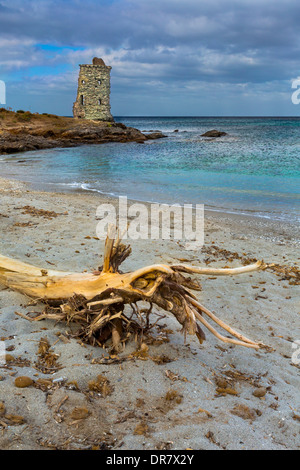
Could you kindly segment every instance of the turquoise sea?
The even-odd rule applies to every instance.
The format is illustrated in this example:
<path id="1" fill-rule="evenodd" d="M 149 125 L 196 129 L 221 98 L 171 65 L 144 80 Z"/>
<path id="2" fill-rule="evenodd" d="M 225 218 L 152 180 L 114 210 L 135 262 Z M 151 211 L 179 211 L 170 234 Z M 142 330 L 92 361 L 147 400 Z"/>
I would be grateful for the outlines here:
<path id="1" fill-rule="evenodd" d="M 30 182 L 39 189 L 89 191 L 110 195 L 125 195 L 132 199 L 151 202 L 204 204 L 207 209 L 247 214 L 260 217 L 299 222 L 300 218 L 300 118 L 221 117 L 117 117 L 117 121 L 144 131 L 161 130 L 168 137 L 143 144 L 133 143 L 111 143 L 99 145 L 87 145 L 75 148 L 44 150 L 0 157 L 0 175 Z M 204 138 L 200 135 L 211 129 L 224 130 L 229 135 L 213 140 Z"/>

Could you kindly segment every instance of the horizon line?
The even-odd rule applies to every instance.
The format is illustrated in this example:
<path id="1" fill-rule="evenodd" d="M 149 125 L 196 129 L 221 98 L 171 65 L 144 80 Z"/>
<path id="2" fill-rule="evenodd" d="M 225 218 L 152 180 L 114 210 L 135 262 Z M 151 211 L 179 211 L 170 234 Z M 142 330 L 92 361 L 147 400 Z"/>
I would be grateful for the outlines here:
<path id="1" fill-rule="evenodd" d="M 300 114 L 299 116 L 291 115 L 223 115 L 170 115 L 116 115 L 115 118 L 127 117 L 138 118 L 143 118 L 143 117 L 147 118 L 151 117 L 156 118 L 191 118 L 231 118 L 235 117 L 248 118 L 300 118 Z"/>
<path id="2" fill-rule="evenodd" d="M 204 115 L 200 116 L 192 115 L 116 115 L 112 118 L 299 118 L 300 120 L 300 116 L 288 115 L 228 115 L 224 116 L 220 115 Z M 71 115 L 64 115 L 64 117 L 74 117 Z"/>

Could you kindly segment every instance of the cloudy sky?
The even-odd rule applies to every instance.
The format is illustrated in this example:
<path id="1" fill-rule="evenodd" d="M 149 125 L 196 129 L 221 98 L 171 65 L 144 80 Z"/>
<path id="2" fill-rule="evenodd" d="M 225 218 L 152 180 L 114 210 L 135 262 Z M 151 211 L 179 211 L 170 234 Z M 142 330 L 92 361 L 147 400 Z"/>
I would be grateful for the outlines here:
<path id="1" fill-rule="evenodd" d="M 7 89 L 7 106 L 16 109 L 71 115 L 73 102 L 76 96 L 77 78 L 80 63 L 91 63 L 93 56 L 102 57 L 107 65 L 111 65 L 111 103 L 113 116 L 163 115 L 168 116 L 281 115 L 300 116 L 300 106 L 292 103 L 292 82 L 300 76 L 300 0 L 51 0 L 0 0 L 0 80 L 5 81 Z"/>

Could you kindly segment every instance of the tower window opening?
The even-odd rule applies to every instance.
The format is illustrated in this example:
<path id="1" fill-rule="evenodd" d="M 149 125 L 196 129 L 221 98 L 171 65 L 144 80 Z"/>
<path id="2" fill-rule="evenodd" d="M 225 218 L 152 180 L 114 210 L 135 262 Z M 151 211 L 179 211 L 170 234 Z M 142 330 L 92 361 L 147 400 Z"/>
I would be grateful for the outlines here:
<path id="1" fill-rule="evenodd" d="M 100 86 L 101 84 L 101 80 L 99 78 L 97 81 Z"/>
<path id="2" fill-rule="evenodd" d="M 98 104 L 100 107 L 101 103 L 101 99 L 98 99 Z"/>
<path id="3" fill-rule="evenodd" d="M 81 83 L 84 84 L 86 83 L 85 80 L 82 80 Z"/>
<path id="4" fill-rule="evenodd" d="M 80 97 L 80 101 L 81 105 L 84 105 L 85 104 L 85 100 L 84 95 L 81 95 Z"/>

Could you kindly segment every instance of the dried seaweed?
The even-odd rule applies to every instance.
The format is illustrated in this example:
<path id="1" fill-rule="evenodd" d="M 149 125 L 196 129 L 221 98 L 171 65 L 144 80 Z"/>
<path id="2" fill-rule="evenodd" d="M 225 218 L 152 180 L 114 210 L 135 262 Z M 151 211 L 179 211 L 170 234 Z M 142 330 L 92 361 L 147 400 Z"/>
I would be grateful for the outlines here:
<path id="1" fill-rule="evenodd" d="M 41 338 L 39 343 L 38 352 L 38 360 L 35 364 L 35 369 L 45 374 L 53 374 L 63 367 L 57 362 L 59 355 L 55 354 L 51 349 L 50 343 L 47 338 Z"/>

